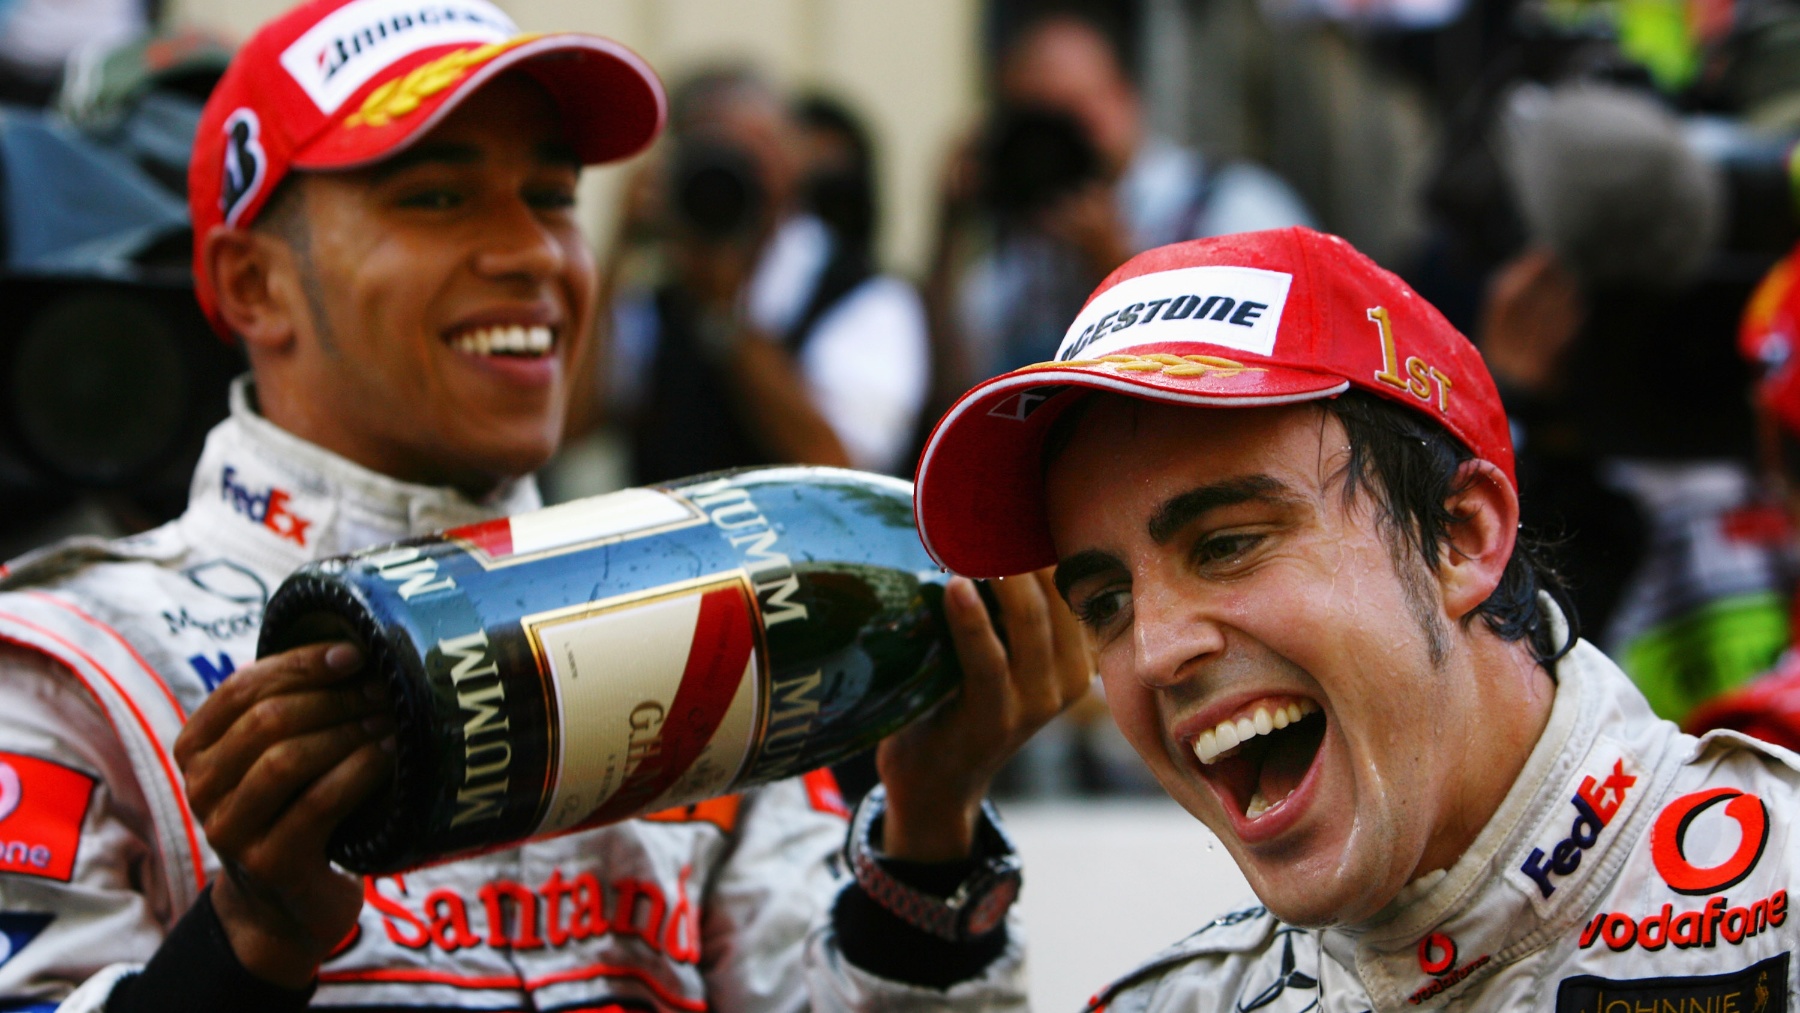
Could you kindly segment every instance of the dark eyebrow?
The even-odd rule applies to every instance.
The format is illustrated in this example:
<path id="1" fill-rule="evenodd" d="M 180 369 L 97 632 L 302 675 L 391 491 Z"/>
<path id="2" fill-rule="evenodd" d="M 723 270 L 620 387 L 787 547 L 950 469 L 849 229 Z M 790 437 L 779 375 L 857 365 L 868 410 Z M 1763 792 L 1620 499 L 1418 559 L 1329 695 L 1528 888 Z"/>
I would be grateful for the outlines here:
<path id="1" fill-rule="evenodd" d="M 1177 495 L 1164 502 L 1147 523 L 1147 533 L 1156 544 L 1163 544 L 1197 518 L 1211 511 L 1255 499 L 1284 500 L 1293 498 L 1288 486 L 1271 476 L 1259 474 L 1223 481 L 1199 487 Z"/>
<path id="2" fill-rule="evenodd" d="M 481 161 L 481 153 L 475 146 L 455 143 L 421 143 L 371 167 L 371 176 L 379 183 L 419 165 L 426 164 L 472 165 Z"/>
<path id="3" fill-rule="evenodd" d="M 1125 571 L 1123 563 L 1111 554 L 1098 550 L 1085 550 L 1059 562 L 1055 569 L 1053 580 L 1060 596 L 1067 602 L 1070 588 L 1078 582 L 1093 575 L 1111 570 Z"/>

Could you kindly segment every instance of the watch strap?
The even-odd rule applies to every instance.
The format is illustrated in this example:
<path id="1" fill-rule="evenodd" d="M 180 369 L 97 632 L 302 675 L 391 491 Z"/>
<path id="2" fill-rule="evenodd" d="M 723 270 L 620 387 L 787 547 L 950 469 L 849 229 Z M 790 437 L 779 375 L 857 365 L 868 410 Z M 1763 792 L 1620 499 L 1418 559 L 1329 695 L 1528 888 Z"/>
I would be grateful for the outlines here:
<path id="1" fill-rule="evenodd" d="M 895 875 L 889 863 L 902 864 L 883 855 L 875 843 L 886 811 L 886 788 L 877 785 L 859 805 L 846 843 L 846 861 L 859 886 L 873 901 L 907 925 L 953 944 L 988 934 L 1003 925 L 1005 916 L 1016 898 L 1022 878 L 1017 851 L 1005 833 L 991 804 L 984 800 L 975 837 L 974 869 L 945 897 L 920 889 Z"/>

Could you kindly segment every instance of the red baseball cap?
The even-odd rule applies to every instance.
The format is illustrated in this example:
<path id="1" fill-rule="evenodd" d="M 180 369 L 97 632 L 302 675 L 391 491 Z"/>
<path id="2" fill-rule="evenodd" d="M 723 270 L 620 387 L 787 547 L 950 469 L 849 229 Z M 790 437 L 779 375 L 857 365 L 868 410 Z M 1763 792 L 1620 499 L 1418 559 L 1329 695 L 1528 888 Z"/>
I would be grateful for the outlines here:
<path id="1" fill-rule="evenodd" d="M 198 127 L 189 171 L 189 202 L 194 234 L 196 295 L 209 320 L 224 335 L 213 289 L 200 261 L 204 237 L 217 225 L 248 226 L 289 170 L 340 170 L 379 162 L 414 143 L 486 82 L 515 66 L 536 79 L 557 102 L 570 140 L 585 165 L 624 159 L 644 149 L 658 135 L 666 115 L 666 100 L 659 78 L 639 56 L 612 40 L 584 33 L 521 34 L 511 20 L 488 0 L 310 0 L 262 27 L 238 52 L 208 100 Z"/>
<path id="2" fill-rule="evenodd" d="M 963 396 L 938 423 L 923 452 L 916 477 L 915 510 L 924 546 L 941 565 L 968 576 L 991 577 L 1022 573 L 1056 562 L 1043 506 L 1042 447 L 1051 424 L 1087 390 L 1110 391 L 1144 399 L 1204 407 L 1270 406 L 1330 398 L 1356 387 L 1422 413 L 1444 426 L 1479 458 L 1492 462 L 1516 485 L 1509 422 L 1485 364 L 1472 344 L 1409 286 L 1337 237 L 1298 227 L 1217 237 L 1161 247 L 1132 258 L 1101 283 L 1067 331 L 1055 358 L 982 382 Z"/>

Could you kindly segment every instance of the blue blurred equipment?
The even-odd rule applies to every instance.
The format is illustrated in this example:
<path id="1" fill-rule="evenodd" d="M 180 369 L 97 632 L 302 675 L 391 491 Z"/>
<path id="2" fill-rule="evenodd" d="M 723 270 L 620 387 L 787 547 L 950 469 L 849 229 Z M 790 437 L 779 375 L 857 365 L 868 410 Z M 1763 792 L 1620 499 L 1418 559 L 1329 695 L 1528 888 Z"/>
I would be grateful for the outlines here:
<path id="1" fill-rule="evenodd" d="M 222 65 L 215 50 L 171 47 L 166 40 L 143 40 L 95 62 L 85 83 L 94 93 L 74 107 L 81 125 L 61 113 L 0 105 L 0 315 L 0 503 L 0 533 L 87 492 L 102 491 L 126 506 L 130 525 L 157 521 L 178 511 L 205 432 L 226 413 L 226 384 L 242 366 L 241 354 L 216 340 L 193 301 L 190 263 L 191 237 L 183 191 L 186 160 L 210 68 Z M 161 65 L 145 56 L 160 44 L 166 57 Z M 168 58 L 167 54 L 196 53 L 192 59 Z"/>

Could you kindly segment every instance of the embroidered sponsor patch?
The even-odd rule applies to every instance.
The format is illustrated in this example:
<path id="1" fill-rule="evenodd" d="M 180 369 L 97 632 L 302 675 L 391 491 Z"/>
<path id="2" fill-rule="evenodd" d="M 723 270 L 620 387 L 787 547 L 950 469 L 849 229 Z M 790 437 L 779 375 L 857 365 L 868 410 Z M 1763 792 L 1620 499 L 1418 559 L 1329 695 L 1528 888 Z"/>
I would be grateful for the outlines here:
<path id="1" fill-rule="evenodd" d="M 434 949 L 446 954 L 484 946 L 496 950 L 556 950 L 597 937 L 635 938 L 651 951 L 679 964 L 695 964 L 700 957 L 701 913 L 690 892 L 691 866 L 683 866 L 676 876 L 660 878 L 620 877 L 605 880 L 593 870 L 552 867 L 546 878 L 536 882 L 495 878 L 484 883 L 430 888 L 416 880 L 410 889 L 406 876 L 364 877 L 365 910 L 379 918 L 381 932 L 389 942 L 411 950 Z M 354 973 L 326 971 L 320 980 L 355 980 Z"/>
<path id="2" fill-rule="evenodd" d="M 1609 828 L 1627 819 L 1641 794 L 1637 787 L 1641 768 L 1623 746 L 1601 737 L 1572 778 L 1567 796 L 1569 805 L 1551 811 L 1530 840 L 1534 843 L 1507 875 L 1542 911 L 1566 879 L 1576 874 L 1587 851 L 1596 846 Z"/>
<path id="3" fill-rule="evenodd" d="M 267 158 L 261 143 L 260 121 L 254 110 L 246 107 L 235 110 L 222 125 L 227 138 L 223 156 L 224 160 L 221 179 L 220 207 L 227 225 L 236 225 L 241 215 L 258 194 L 266 176 Z"/>
<path id="4" fill-rule="evenodd" d="M 242 605 L 266 605 L 269 595 L 268 584 L 253 571 L 238 563 L 223 559 L 216 559 L 192 566 L 180 572 L 197 588 L 223 600 Z"/>
<path id="5" fill-rule="evenodd" d="M 1732 973 L 1704 976 L 1679 976 L 1618 980 L 1586 975 L 1564 979 L 1558 987 L 1557 1013 L 1637 1013 L 1641 1011 L 1679 1010 L 1683 1013 L 1788 1013 L 1788 954 L 1781 954 Z"/>
<path id="6" fill-rule="evenodd" d="M 464 78 L 469 72 L 508 50 L 535 39 L 535 35 L 525 35 L 507 41 L 455 50 L 412 70 L 402 77 L 387 82 L 370 93 L 356 112 L 345 119 L 345 127 L 384 127 L 417 111 L 426 100 L 448 89 Z"/>
<path id="7" fill-rule="evenodd" d="M 1272 354 L 1292 275 L 1286 273 L 1243 267 L 1211 266 L 1164 271 L 1128 279 L 1107 290 L 1085 307 L 1067 331 L 1057 353 L 1057 360 L 1098 357 L 1124 348 L 1162 342 L 1197 342 L 1265 355 Z"/>
<path id="8" fill-rule="evenodd" d="M 497 42 L 517 33 L 511 20 L 487 0 L 358 0 L 328 15 L 295 41 L 279 57 L 283 67 L 323 114 L 332 114 L 362 86 L 398 60 L 429 47 L 457 44 Z"/>
<path id="9" fill-rule="evenodd" d="M 253 489 L 246 483 L 233 465 L 225 464 L 221 473 L 221 495 L 234 511 L 256 524 L 263 526 L 278 536 L 304 548 L 308 543 L 307 533 L 313 522 L 295 512 L 291 505 L 291 492 L 272 485 L 262 489 Z"/>
<path id="10" fill-rule="evenodd" d="M 218 652 L 215 659 L 203 654 L 191 655 L 188 660 L 189 666 L 201 680 L 209 693 L 217 689 L 222 682 L 235 672 L 235 665 L 230 655 L 224 652 Z"/>
<path id="11" fill-rule="evenodd" d="M 71 879 L 80 833 L 97 779 L 53 762 L 20 754 L 0 752 L 0 872 L 27 875 L 67 882 Z"/>
<path id="12" fill-rule="evenodd" d="M 1320 982 L 1317 975 L 1318 957 L 1315 942 L 1300 929 L 1284 928 L 1276 933 L 1281 942 L 1279 962 L 1273 967 L 1273 947 L 1265 954 L 1246 976 L 1236 1008 L 1243 1013 L 1264 1009 L 1270 1013 L 1301 1013 L 1319 1008 L 1320 1002 Z M 1295 946 L 1298 937 L 1305 948 L 1304 956 L 1297 956 Z"/>
<path id="13" fill-rule="evenodd" d="M 1787 892 L 1779 889 L 1766 898 L 1735 901 L 1724 895 L 1713 896 L 1703 904 L 1678 911 L 1673 903 L 1664 903 L 1657 912 L 1640 916 L 1625 911 L 1601 912 L 1589 921 L 1579 937 L 1580 948 L 1589 949 L 1601 943 L 1616 953 L 1637 947 L 1654 952 L 1668 945 L 1680 950 L 1695 947 L 1713 948 L 1721 943 L 1732 946 L 1785 924 L 1788 902 Z"/>
<path id="14" fill-rule="evenodd" d="M 1770 821 L 1766 806 L 1759 797 L 1731 787 L 1716 787 L 1683 795 L 1667 805 L 1658 815 L 1651 832 L 1651 854 L 1659 874 L 1670 888 L 1683 895 L 1704 895 L 1736 886 L 1755 869 L 1768 842 Z"/>
<path id="15" fill-rule="evenodd" d="M 1458 967 L 1458 948 L 1453 938 L 1441 932 L 1434 932 L 1421 939 L 1418 949 L 1418 958 L 1421 971 L 1433 978 L 1408 997 L 1411 1005 L 1419 1005 L 1459 985 L 1491 962 L 1491 956 L 1484 954 Z"/>

